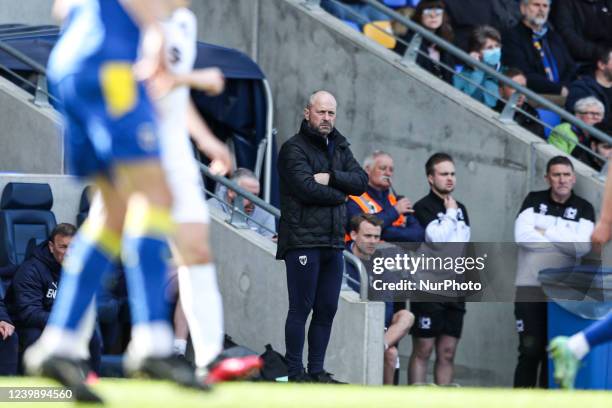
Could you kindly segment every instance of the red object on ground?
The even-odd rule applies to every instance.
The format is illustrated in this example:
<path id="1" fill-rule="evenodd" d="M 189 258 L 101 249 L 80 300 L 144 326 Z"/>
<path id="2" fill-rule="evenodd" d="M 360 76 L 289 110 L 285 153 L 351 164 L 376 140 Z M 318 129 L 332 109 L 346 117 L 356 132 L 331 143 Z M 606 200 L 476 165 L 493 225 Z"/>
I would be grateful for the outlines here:
<path id="1" fill-rule="evenodd" d="M 258 373 L 263 366 L 263 361 L 259 356 L 253 355 L 251 356 L 227 358 L 222 360 L 211 369 L 205 381 L 206 384 L 213 384 L 221 382 L 248 378 Z"/>

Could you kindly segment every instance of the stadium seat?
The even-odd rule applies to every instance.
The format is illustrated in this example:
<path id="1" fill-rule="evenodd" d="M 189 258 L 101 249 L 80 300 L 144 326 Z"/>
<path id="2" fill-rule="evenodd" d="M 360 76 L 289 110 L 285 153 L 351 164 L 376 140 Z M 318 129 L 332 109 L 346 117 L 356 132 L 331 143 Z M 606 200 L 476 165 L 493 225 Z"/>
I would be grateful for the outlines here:
<path id="1" fill-rule="evenodd" d="M 545 137 L 547 140 L 553 128 L 561 123 L 561 119 L 559 115 L 551 111 L 544 109 L 537 109 L 541 121 L 548 125 L 550 127 L 545 127 L 544 132 L 545 130 Z"/>
<path id="2" fill-rule="evenodd" d="M 365 35 L 374 40 L 386 48 L 391 49 L 395 47 L 396 43 L 396 39 L 392 35 L 392 30 L 390 21 L 376 21 L 364 25 L 363 31 Z"/>
<path id="3" fill-rule="evenodd" d="M 54 215 L 51 211 L 53 200 L 51 189 L 48 184 L 28 183 L 8 183 L 4 189 L 0 203 L 0 266 L 20 265 L 24 259 L 28 243 L 33 238 L 39 240 L 47 239 L 52 230 L 56 225 L 56 220 Z"/>
<path id="4" fill-rule="evenodd" d="M 361 32 L 361 30 L 358 24 L 352 21 L 346 20 L 342 20 L 345 24 L 354 29 L 360 32 Z"/>
<path id="5" fill-rule="evenodd" d="M 411 5 L 411 1 L 407 0 L 383 0 L 383 4 L 391 8 L 397 8 L 404 7 L 410 5 Z"/>
<path id="6" fill-rule="evenodd" d="M 86 186 L 83 191 L 81 195 L 79 206 L 79 211 L 77 215 L 76 222 L 77 222 L 76 227 L 80 227 L 87 217 L 90 207 L 90 186 Z"/>

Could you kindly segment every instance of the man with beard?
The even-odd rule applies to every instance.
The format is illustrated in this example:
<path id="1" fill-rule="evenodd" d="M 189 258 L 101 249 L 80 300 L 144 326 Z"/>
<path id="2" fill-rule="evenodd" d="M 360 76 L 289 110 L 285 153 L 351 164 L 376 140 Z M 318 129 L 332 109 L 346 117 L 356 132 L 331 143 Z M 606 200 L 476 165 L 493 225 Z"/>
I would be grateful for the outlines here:
<path id="1" fill-rule="evenodd" d="M 611 112 L 612 108 L 612 45 L 598 54 L 597 58 L 595 62 L 596 67 L 594 71 L 591 75 L 584 75 L 570 85 L 568 97 L 566 103 L 566 109 L 570 112 L 574 113 L 574 106 L 577 101 L 586 97 L 591 96 L 595 97 L 604 105 L 605 113 L 604 122 L 612 126 L 612 116 Z"/>
<path id="2" fill-rule="evenodd" d="M 285 328 L 286 355 L 290 382 L 309 382 L 338 383 L 324 368 L 324 359 L 331 332 L 332 323 L 337 309 L 343 270 L 344 227 L 346 222 L 346 209 L 344 205 L 348 195 L 361 195 L 366 189 L 369 178 L 352 155 L 347 139 L 334 128 L 337 104 L 333 95 L 325 91 L 319 91 L 312 94 L 304 110 L 304 117 L 299 132 L 282 145 L 278 159 L 278 171 L 280 178 L 280 193 L 281 215 L 279 226 L 277 259 L 283 259 L 286 265 L 289 303 L 289 308 Z M 308 374 L 303 371 L 302 358 L 305 336 L 305 324 L 311 311 L 313 312 L 309 332 Z"/>
<path id="3" fill-rule="evenodd" d="M 548 17 L 550 6 L 550 0 L 521 0 L 520 8 L 523 18 L 521 22 L 511 29 L 502 34 L 502 65 L 517 67 L 525 73 L 528 88 L 538 93 L 557 96 L 557 102 L 561 102 L 568 94 L 568 87 L 575 74 L 575 64 L 562 39 L 548 23 Z"/>
<path id="4" fill-rule="evenodd" d="M 426 379 L 428 361 L 435 346 L 436 352 L 436 360 L 434 368 L 434 382 L 439 385 L 447 385 L 452 383 L 454 370 L 453 363 L 455 353 L 461 333 L 465 311 L 465 303 L 460 300 L 450 302 L 411 302 L 410 307 L 416 322 L 411 331 L 413 338 L 413 349 L 409 364 L 409 384 L 424 383 Z M 464 205 L 456 201 L 452 195 L 456 184 L 455 167 L 452 157 L 445 153 L 436 153 L 427 160 L 425 167 L 428 182 L 431 188 L 430 193 L 414 205 L 415 214 L 425 231 L 425 241 L 431 243 L 454 242 L 470 242 L 470 229 L 467 211 Z"/>

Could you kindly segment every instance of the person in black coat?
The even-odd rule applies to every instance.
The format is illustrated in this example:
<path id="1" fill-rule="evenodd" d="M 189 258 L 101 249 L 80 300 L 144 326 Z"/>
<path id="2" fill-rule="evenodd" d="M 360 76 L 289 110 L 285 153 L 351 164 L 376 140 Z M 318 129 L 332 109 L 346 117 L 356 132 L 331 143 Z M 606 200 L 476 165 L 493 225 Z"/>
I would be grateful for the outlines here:
<path id="1" fill-rule="evenodd" d="M 2 284 L 0 281 L 0 376 L 17 374 L 18 350 L 18 336 L 15 330 L 15 328 L 4 303 L 3 296 Z"/>
<path id="2" fill-rule="evenodd" d="M 551 16 L 551 21 L 563 39 L 574 59 L 579 62 L 585 64 L 591 63 L 603 49 L 612 46 L 612 0 L 555 0 L 552 5 Z"/>
<path id="3" fill-rule="evenodd" d="M 568 112 L 574 113 L 574 106 L 578 100 L 591 96 L 595 97 L 604 104 L 605 114 L 604 122 L 612 127 L 612 45 L 599 52 L 595 61 L 595 69 L 593 73 L 582 76 L 570 85 L 568 99 L 567 97 L 565 108 Z"/>
<path id="4" fill-rule="evenodd" d="M 289 297 L 289 308 L 285 328 L 286 355 L 289 373 L 289 381 L 296 382 L 310 381 L 331 383 L 336 382 L 324 369 L 324 359 L 339 298 L 343 268 L 344 228 L 346 221 L 346 209 L 344 205 L 348 195 L 361 195 L 366 189 L 368 181 L 367 175 L 353 156 L 346 138 L 334 128 L 337 102 L 328 91 L 318 91 L 311 96 L 304 111 L 304 117 L 299 132 L 282 145 L 278 159 L 278 170 L 280 178 L 280 196 L 281 216 L 279 225 L 277 259 L 283 259 L 286 265 Z M 308 375 L 303 371 L 302 358 L 305 335 L 305 323 L 312 309 L 313 313 L 309 331 Z"/>
<path id="5" fill-rule="evenodd" d="M 576 68 L 574 61 L 571 56 L 561 37 L 548 23 L 549 0 L 521 0 L 520 6 L 523 20 L 513 28 L 502 33 L 502 65 L 516 67 L 523 71 L 527 79 L 528 88 L 540 94 L 567 96 L 569 85 L 575 76 Z"/>
<path id="6" fill-rule="evenodd" d="M 15 323 L 19 336 L 20 348 L 23 352 L 39 338 L 48 321 L 55 299 L 61 275 L 62 263 L 71 241 L 76 232 L 76 228 L 72 224 L 63 223 L 56 226 L 48 239 L 37 246 L 32 253 L 18 268 L 13 279 L 8 293 L 7 302 L 15 319 Z M 90 344 L 91 361 L 93 370 L 99 371 L 99 365 L 101 350 L 100 338 L 95 333 Z"/>

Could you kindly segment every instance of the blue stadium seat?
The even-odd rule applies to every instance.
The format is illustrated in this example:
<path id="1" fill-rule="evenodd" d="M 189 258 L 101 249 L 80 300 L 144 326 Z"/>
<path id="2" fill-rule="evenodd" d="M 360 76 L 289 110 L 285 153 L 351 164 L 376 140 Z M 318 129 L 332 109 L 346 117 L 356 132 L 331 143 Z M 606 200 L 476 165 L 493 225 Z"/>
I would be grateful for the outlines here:
<path id="1" fill-rule="evenodd" d="M 51 189 L 48 184 L 28 183 L 8 183 L 4 189 L 0 203 L 0 266 L 12 266 L 21 264 L 24 259 L 28 243 L 33 238 L 40 240 L 47 239 L 56 224 L 56 218 L 51 211 L 53 200 Z"/>
<path id="2" fill-rule="evenodd" d="M 543 109 L 538 108 L 537 110 L 540 118 L 542 122 L 546 123 L 551 128 L 545 127 L 545 137 L 547 140 L 553 128 L 561 123 L 561 119 L 559 115 L 549 110 Z"/>
<path id="3" fill-rule="evenodd" d="M 357 31 L 361 32 L 361 28 L 360 27 L 357 23 L 347 20 L 342 20 L 345 24 L 354 29 Z"/>
<path id="4" fill-rule="evenodd" d="M 408 0 L 382 0 L 383 4 L 391 8 L 397 8 L 404 7 L 410 5 L 411 5 L 412 2 Z"/>

